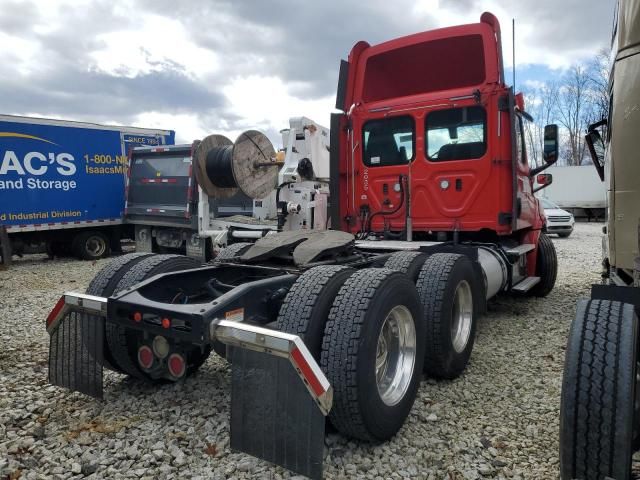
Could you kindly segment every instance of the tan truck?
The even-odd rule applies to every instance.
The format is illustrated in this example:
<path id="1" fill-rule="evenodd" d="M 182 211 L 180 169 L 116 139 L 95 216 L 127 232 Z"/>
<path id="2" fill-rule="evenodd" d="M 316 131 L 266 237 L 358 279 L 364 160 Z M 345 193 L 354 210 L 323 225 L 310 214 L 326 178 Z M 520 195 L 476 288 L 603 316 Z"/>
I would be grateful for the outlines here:
<path id="1" fill-rule="evenodd" d="M 607 186 L 607 222 L 604 228 L 603 249 L 603 282 L 592 286 L 591 298 L 578 300 L 576 316 L 571 328 L 567 347 L 562 392 L 560 420 L 560 458 L 562 479 L 600 480 L 604 479 L 627 480 L 639 471 L 633 464 L 633 455 L 640 447 L 640 374 L 638 348 L 638 317 L 640 313 L 640 260 L 639 256 L 640 180 L 640 155 L 636 138 L 640 129 L 640 0 L 618 0 L 613 31 L 609 118 L 590 126 L 586 139 L 596 170 Z"/>

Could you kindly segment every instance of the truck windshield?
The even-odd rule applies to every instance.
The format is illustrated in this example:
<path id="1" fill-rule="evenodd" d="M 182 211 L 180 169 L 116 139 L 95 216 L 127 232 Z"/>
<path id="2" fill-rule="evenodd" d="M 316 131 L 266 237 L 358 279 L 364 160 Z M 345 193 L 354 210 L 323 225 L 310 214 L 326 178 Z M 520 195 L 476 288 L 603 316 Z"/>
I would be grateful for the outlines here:
<path id="1" fill-rule="evenodd" d="M 478 106 L 435 111 L 426 116 L 425 126 L 426 134 L 425 138 L 427 155 L 430 160 L 435 161 L 458 160 L 480 158 L 486 151 L 486 113 L 484 108 Z"/>
<path id="2" fill-rule="evenodd" d="M 367 121 L 363 128 L 363 162 L 368 166 L 396 165 L 405 164 L 414 158 L 414 122 L 411 116 L 402 116 L 376 120 Z"/>

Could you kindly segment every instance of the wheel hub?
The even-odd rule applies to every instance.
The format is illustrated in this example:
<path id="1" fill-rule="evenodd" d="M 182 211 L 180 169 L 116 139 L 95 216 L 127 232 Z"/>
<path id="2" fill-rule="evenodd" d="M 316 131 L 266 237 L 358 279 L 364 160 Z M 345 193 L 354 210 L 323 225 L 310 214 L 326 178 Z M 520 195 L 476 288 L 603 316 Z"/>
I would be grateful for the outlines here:
<path id="1" fill-rule="evenodd" d="M 388 406 L 392 406 L 400 402 L 404 397 L 410 385 L 415 365 L 416 347 L 416 337 L 414 321 L 411 313 L 404 305 L 397 305 L 387 314 L 380 331 L 377 343 L 375 365 L 376 383 L 381 400 Z"/>
<path id="2" fill-rule="evenodd" d="M 462 352 L 466 349 L 471 333 L 473 310 L 473 299 L 470 285 L 466 280 L 462 280 L 458 285 L 455 292 L 452 310 L 451 333 L 451 337 L 454 350 L 458 353 Z"/>
<path id="3" fill-rule="evenodd" d="M 86 240 L 86 251 L 95 256 L 102 256 L 106 250 L 106 246 L 100 237 L 92 236 Z"/>

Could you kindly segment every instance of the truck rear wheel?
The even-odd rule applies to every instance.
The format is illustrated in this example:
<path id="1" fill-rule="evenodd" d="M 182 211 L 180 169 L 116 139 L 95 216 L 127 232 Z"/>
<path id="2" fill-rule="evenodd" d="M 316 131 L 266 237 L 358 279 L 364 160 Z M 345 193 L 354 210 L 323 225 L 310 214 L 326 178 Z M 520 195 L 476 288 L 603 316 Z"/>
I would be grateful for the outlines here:
<path id="1" fill-rule="evenodd" d="M 555 285 L 557 274 L 557 257 L 555 247 L 552 240 L 544 233 L 540 233 L 538 244 L 538 251 L 536 265 L 536 276 L 540 277 L 540 282 L 531 289 L 530 293 L 538 297 L 544 297 L 550 293 Z"/>
<path id="2" fill-rule="evenodd" d="M 142 341 L 142 333 L 136 330 L 128 329 L 112 324 L 106 323 L 106 337 L 109 348 L 118 367 L 126 373 L 137 378 L 155 381 L 138 366 L 138 351 Z M 117 292 L 133 286 L 148 278 L 158 274 L 194 268 L 200 265 L 198 261 L 189 257 L 178 255 L 151 255 L 131 266 L 121 278 L 113 292 Z M 209 356 L 210 348 L 202 350 L 197 346 L 185 354 L 187 359 L 186 374 L 189 375 L 197 370 Z"/>
<path id="3" fill-rule="evenodd" d="M 421 269 L 428 256 L 425 253 L 412 251 L 400 251 L 394 253 L 389 257 L 384 266 L 386 268 L 404 273 L 415 283 L 417 280 Z"/>
<path id="4" fill-rule="evenodd" d="M 586 480 L 609 478 L 627 480 L 631 478 L 631 463 L 634 450 L 638 445 L 640 433 L 639 397 L 640 389 L 638 359 L 638 319 L 631 305 L 615 301 L 582 299 L 578 301 L 576 316 L 571 328 L 566 353 L 561 399 L 560 422 L 560 453 L 561 475 L 563 480 L 578 478 Z"/>
<path id="5" fill-rule="evenodd" d="M 145 253 L 133 253 L 121 256 L 111 261 L 96 274 L 86 290 L 87 294 L 104 297 L 108 297 L 112 295 L 116 286 L 126 272 L 135 264 L 151 254 Z M 121 373 L 126 373 L 118 367 L 110 352 L 105 335 L 105 341 L 103 350 L 104 362 L 104 366 L 109 369 Z"/>
<path id="6" fill-rule="evenodd" d="M 430 256 L 423 265 L 416 285 L 424 311 L 426 328 L 426 338 L 424 368 L 425 372 L 434 377 L 450 379 L 458 377 L 465 369 L 470 357 L 475 339 L 476 323 L 476 311 L 474 297 L 477 293 L 476 281 L 472 264 L 468 257 L 459 254 L 437 253 Z"/>
<path id="7" fill-rule="evenodd" d="M 396 434 L 403 424 L 413 404 L 420 381 L 424 351 L 424 324 L 418 296 L 414 285 L 406 275 L 383 268 L 366 268 L 358 271 L 349 277 L 338 292 L 327 319 L 322 345 L 320 365 L 334 388 L 334 402 L 329 418 L 334 427 L 344 434 L 364 440 L 377 441 L 385 440 Z"/>
<path id="8" fill-rule="evenodd" d="M 99 231 L 84 231 L 75 236 L 72 242 L 72 250 L 75 256 L 84 260 L 96 260 L 108 256 L 110 253 L 110 242 L 108 237 Z"/>
<path id="9" fill-rule="evenodd" d="M 276 329 L 285 332 L 299 335 L 315 359 L 319 361 L 326 321 L 333 303 L 340 289 L 355 270 L 342 266 L 328 265 L 315 267 L 302 274 L 291 287 L 282 304 L 276 324 Z"/>

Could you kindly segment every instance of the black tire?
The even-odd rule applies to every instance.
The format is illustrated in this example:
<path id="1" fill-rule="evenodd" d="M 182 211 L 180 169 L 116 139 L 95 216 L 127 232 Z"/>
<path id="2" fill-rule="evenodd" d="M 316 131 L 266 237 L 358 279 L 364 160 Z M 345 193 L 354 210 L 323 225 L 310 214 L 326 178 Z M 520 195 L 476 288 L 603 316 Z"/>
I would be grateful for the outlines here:
<path id="1" fill-rule="evenodd" d="M 386 268 L 404 273 L 415 283 L 417 280 L 421 269 L 428 256 L 424 253 L 412 251 L 400 251 L 394 253 L 389 257 L 384 266 Z"/>
<path id="2" fill-rule="evenodd" d="M 539 297 L 544 297 L 550 293 L 554 287 L 557 275 L 557 257 L 555 247 L 551 239 L 545 233 L 540 233 L 538 244 L 538 254 L 536 264 L 536 276 L 540 277 L 540 282 L 531 289 L 529 294 Z"/>
<path id="3" fill-rule="evenodd" d="M 105 297 L 111 296 L 118 283 L 125 274 L 134 265 L 152 254 L 149 253 L 130 253 L 116 258 L 111 261 L 96 274 L 90 283 L 86 291 L 87 294 Z"/>
<path id="4" fill-rule="evenodd" d="M 423 265 L 416 284 L 424 312 L 426 329 L 424 370 L 428 375 L 438 378 L 452 379 L 457 377 L 464 371 L 471 355 L 475 339 L 478 312 L 476 295 L 482 290 L 477 287 L 477 281 L 471 261 L 465 255 L 446 253 L 437 253 L 430 256 Z M 471 295 L 471 318 L 466 343 L 461 343 L 460 348 L 455 348 L 452 333 L 452 326 L 454 322 L 454 303 L 459 286 L 462 294 L 470 289 Z M 467 287 L 463 286 L 466 281 Z"/>
<path id="5" fill-rule="evenodd" d="M 291 287 L 282 304 L 276 323 L 276 329 L 285 332 L 299 335 L 315 359 L 319 361 L 326 321 L 338 291 L 355 270 L 342 266 L 328 265 L 315 267 L 302 274 Z"/>
<path id="6" fill-rule="evenodd" d="M 214 259 L 214 261 L 225 261 L 234 259 L 240 256 L 248 250 L 253 244 L 248 242 L 238 242 L 230 245 L 220 250 Z"/>
<path id="7" fill-rule="evenodd" d="M 560 424 L 560 462 L 562 479 L 600 480 L 606 478 L 625 480 L 631 479 L 631 463 L 634 441 L 634 422 L 637 436 L 638 411 L 634 412 L 638 355 L 638 319 L 631 305 L 615 301 L 582 299 L 578 301 L 576 316 L 571 328 L 566 353 L 561 399 Z"/>
<path id="8" fill-rule="evenodd" d="M 100 231 L 84 231 L 75 236 L 72 242 L 72 250 L 75 256 L 84 260 L 96 260 L 104 257 L 109 256 L 111 250 L 109 238 Z"/>
<path id="9" fill-rule="evenodd" d="M 254 244 L 249 242 L 238 242 L 230 245 L 220 250 L 214 259 L 213 263 L 220 261 L 226 261 L 235 259 L 240 256 L 250 248 Z M 213 343 L 213 349 L 221 358 L 227 359 L 227 346 L 219 341 L 215 340 Z"/>
<path id="10" fill-rule="evenodd" d="M 124 274 L 135 264 L 151 254 L 146 253 L 133 253 L 121 256 L 111 261 L 96 274 L 86 290 L 87 294 L 104 297 L 108 297 L 112 295 L 116 286 Z M 125 373 L 117 364 L 110 351 L 105 335 L 103 351 L 103 362 L 105 367 L 113 371 L 121 373 Z"/>
<path id="11" fill-rule="evenodd" d="M 141 338 L 141 332 L 121 327 L 107 322 L 106 327 L 106 337 L 108 346 L 114 360 L 120 369 L 129 375 L 140 379 L 156 381 L 140 369 L 137 362 L 137 351 Z M 196 259 L 179 255 L 150 255 L 128 269 L 118 282 L 113 292 L 118 292 L 135 285 L 146 279 L 158 274 L 198 267 L 200 263 Z M 187 375 L 196 371 L 209 356 L 210 350 L 202 351 L 197 347 L 187 354 Z"/>
<path id="12" fill-rule="evenodd" d="M 329 418 L 333 426 L 342 433 L 355 438 L 371 441 L 382 441 L 394 436 L 403 424 L 414 402 L 421 377 L 424 345 L 420 340 L 424 335 L 424 324 L 419 299 L 414 285 L 406 275 L 383 268 L 367 268 L 355 272 L 341 287 L 329 313 L 323 339 L 320 365 L 334 389 L 334 402 Z M 377 386 L 375 366 L 379 334 L 389 312 L 397 306 L 403 306 L 412 316 L 415 329 L 415 359 L 406 389 L 396 403 L 390 406 L 383 402 Z"/>

